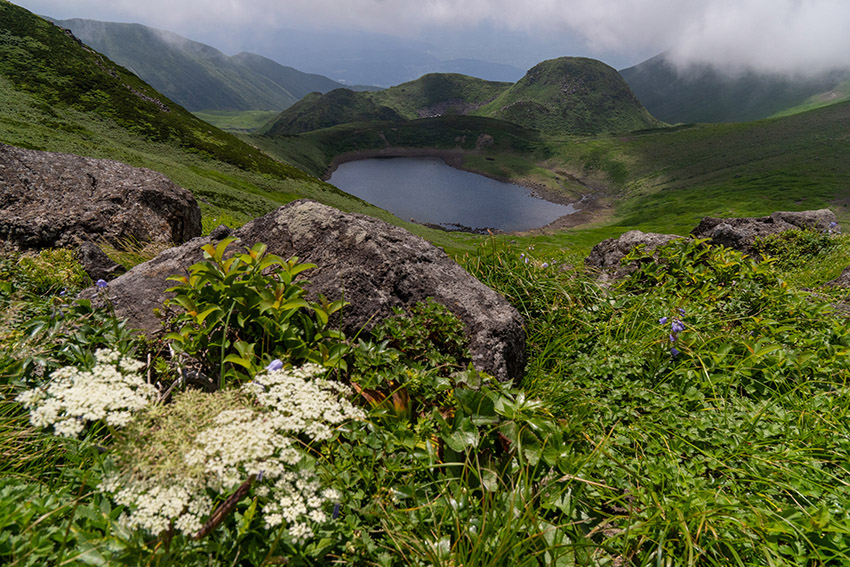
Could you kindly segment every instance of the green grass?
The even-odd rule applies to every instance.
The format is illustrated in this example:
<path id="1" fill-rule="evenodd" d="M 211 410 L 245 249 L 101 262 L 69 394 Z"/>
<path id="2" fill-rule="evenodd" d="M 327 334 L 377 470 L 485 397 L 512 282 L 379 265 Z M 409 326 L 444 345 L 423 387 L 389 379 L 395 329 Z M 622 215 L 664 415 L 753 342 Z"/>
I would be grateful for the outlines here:
<path id="1" fill-rule="evenodd" d="M 833 104 L 843 102 L 850 98 L 850 81 L 844 81 L 836 86 L 828 92 L 818 94 L 810 97 L 801 104 L 774 114 L 772 117 L 780 117 L 805 112 Z"/>
<path id="2" fill-rule="evenodd" d="M 226 132 L 239 134 L 246 133 L 251 133 L 259 129 L 278 114 L 278 111 L 251 110 L 245 111 L 231 110 L 201 110 L 192 112 L 195 116 Z"/>
<path id="3" fill-rule="evenodd" d="M 622 564 L 764 565 L 846 562 L 847 520 L 843 503 L 846 471 L 839 465 L 849 447 L 835 436 L 846 435 L 846 324 L 827 304 L 786 288 L 769 267 L 749 266 L 734 254 L 693 262 L 690 251 L 677 249 L 657 264 L 647 264 L 646 275 L 604 291 L 578 273 L 543 267 L 541 262 L 571 264 L 578 258 L 538 247 L 504 248 L 498 245 L 466 260 L 473 274 L 508 296 L 527 318 L 530 360 L 523 386 L 559 406 L 565 426 L 580 438 L 571 448 L 574 476 L 593 484 L 575 483 L 572 496 L 590 507 L 587 527 Z M 837 275 L 835 267 L 847 264 L 848 239 L 842 236 L 837 247 L 799 260 L 802 267 L 787 275 L 796 285 L 814 287 Z M 672 345 L 660 317 L 683 318 L 686 328 Z M 723 294 L 723 279 L 715 279 L 723 270 L 739 290 Z M 830 347 L 821 352 L 816 344 L 827 336 Z M 671 345 L 683 352 L 671 357 Z M 520 253 L 533 259 L 525 264 Z"/>
<path id="4" fill-rule="evenodd" d="M 562 57 L 540 63 L 529 71 L 526 76 L 475 113 L 504 120 L 538 130 L 549 135 L 588 135 L 616 132 L 624 132 L 660 126 L 661 122 L 655 119 L 644 109 L 617 72 L 601 62 L 585 58 Z"/>

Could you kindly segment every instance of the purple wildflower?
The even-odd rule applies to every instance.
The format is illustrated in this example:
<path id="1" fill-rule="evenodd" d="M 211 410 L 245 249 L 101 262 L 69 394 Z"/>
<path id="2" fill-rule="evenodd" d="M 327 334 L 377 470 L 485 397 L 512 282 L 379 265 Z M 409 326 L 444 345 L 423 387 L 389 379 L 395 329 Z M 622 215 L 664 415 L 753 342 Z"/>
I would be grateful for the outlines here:
<path id="1" fill-rule="evenodd" d="M 663 325 L 667 323 L 668 319 L 668 317 L 664 316 L 659 319 L 659 324 Z"/>
<path id="2" fill-rule="evenodd" d="M 340 510 L 340 503 L 335 503 L 332 515 L 332 519 L 336 520 L 339 516 Z"/>
<path id="3" fill-rule="evenodd" d="M 107 288 L 108 284 L 104 279 L 98 279 L 95 283 L 95 284 L 99 289 L 103 289 Z"/>
<path id="4" fill-rule="evenodd" d="M 267 371 L 272 372 L 279 370 L 283 367 L 283 363 L 278 359 L 274 359 L 266 368 Z"/>
<path id="5" fill-rule="evenodd" d="M 670 350 L 672 356 L 675 357 L 679 355 L 680 353 L 680 352 L 677 348 L 673 347 Z"/>
<path id="6" fill-rule="evenodd" d="M 672 323 L 671 324 L 671 328 L 674 333 L 678 333 L 683 331 L 685 330 L 685 326 L 683 322 L 682 321 L 678 319 L 674 319 Z"/>

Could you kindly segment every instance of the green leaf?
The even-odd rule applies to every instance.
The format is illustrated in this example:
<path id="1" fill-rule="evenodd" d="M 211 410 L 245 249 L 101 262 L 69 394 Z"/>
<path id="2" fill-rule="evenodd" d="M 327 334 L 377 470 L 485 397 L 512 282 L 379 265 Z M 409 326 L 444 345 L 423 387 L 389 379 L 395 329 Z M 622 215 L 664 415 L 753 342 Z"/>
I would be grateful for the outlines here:
<path id="1" fill-rule="evenodd" d="M 196 322 L 202 326 L 209 315 L 216 312 L 223 314 L 223 311 L 218 306 L 214 306 L 207 309 L 195 316 Z"/>
<path id="2" fill-rule="evenodd" d="M 248 370 L 252 370 L 252 365 L 250 360 L 246 359 L 235 354 L 228 354 L 224 359 L 224 363 L 231 363 L 239 365 Z"/>
<path id="3" fill-rule="evenodd" d="M 451 449 L 458 452 L 462 452 L 468 448 L 477 446 L 479 441 L 479 434 L 478 430 L 469 418 L 459 414 L 456 418 L 453 425 L 453 429 L 450 433 L 441 435 L 442 438 Z"/>

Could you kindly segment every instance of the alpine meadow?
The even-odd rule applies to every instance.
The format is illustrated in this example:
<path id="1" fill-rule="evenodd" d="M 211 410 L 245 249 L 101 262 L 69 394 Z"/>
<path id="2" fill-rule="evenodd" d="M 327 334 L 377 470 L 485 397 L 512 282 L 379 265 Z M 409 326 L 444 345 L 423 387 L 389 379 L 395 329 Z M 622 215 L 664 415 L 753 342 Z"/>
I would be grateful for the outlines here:
<path id="1" fill-rule="evenodd" d="M 850 237 L 841 231 L 850 219 L 850 102 L 843 70 L 785 83 L 753 74 L 732 80 L 707 72 L 686 85 L 658 57 L 621 72 L 594 58 L 563 56 L 538 62 L 514 83 L 454 73 L 429 73 L 389 88 L 350 86 L 249 53 L 228 56 L 209 46 L 142 25 L 50 19 L 0 0 L 0 557 L 2 565 L 217 566 L 322 565 L 471 567 L 850 566 L 850 318 Z M 518 184 L 544 199 L 579 209 L 547 226 L 523 232 L 450 230 L 397 217 L 326 182 L 339 165 L 362 158 L 439 157 L 455 168 Z M 160 196 L 124 201 L 122 180 L 107 188 L 99 170 L 124 171 L 107 159 L 129 165 L 144 179 L 167 177 L 171 190 L 201 222 L 176 221 L 187 238 L 171 237 Z M 49 185 L 66 188 L 75 174 L 89 184 L 46 204 L 26 200 Z M 150 224 L 168 237 L 115 236 L 128 233 Z M 96 271 L 83 252 L 92 248 L 105 267 Z M 62 163 L 81 163 L 92 169 L 68 171 Z M 106 210 L 108 231 L 94 230 Z"/>

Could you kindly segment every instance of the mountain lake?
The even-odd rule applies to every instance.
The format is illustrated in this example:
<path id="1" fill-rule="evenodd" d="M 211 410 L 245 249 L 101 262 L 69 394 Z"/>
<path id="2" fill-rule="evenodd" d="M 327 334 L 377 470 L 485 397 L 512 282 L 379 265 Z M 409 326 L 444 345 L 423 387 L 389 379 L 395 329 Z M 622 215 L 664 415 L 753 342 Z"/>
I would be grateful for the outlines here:
<path id="1" fill-rule="evenodd" d="M 449 230 L 494 228 L 506 232 L 521 231 L 544 226 L 563 216 L 577 212 L 573 205 L 561 205 L 534 196 L 528 188 L 450 167 L 441 158 L 431 157 L 409 158 L 373 158 L 342 163 L 333 173 L 328 181 L 342 190 L 390 212 L 401 218 L 441 226 Z"/>

